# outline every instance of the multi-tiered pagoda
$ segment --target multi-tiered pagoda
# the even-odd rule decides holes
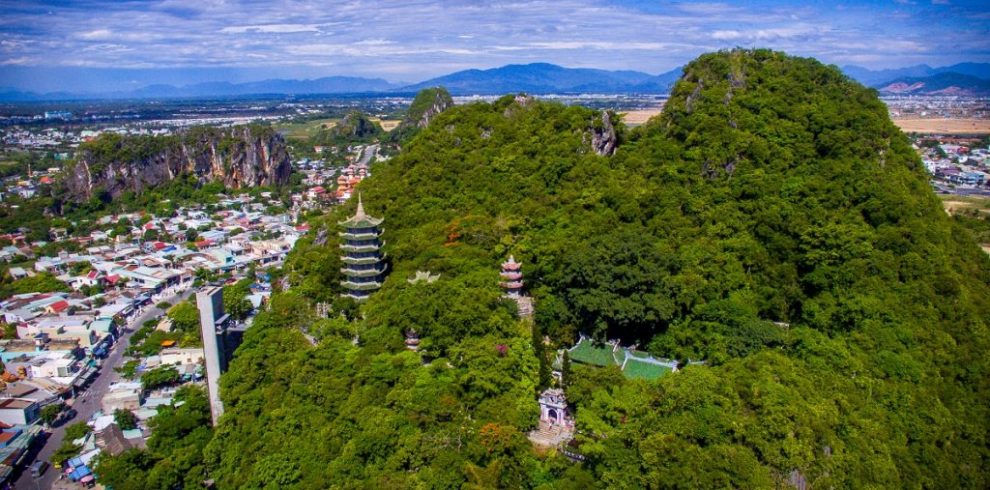
[[[517,297],[522,294],[523,282],[523,276],[521,270],[521,264],[515,261],[514,256],[510,256],[509,260],[502,263],[502,269],[500,275],[503,280],[500,284],[508,297]]]
[[[340,246],[344,254],[341,259],[345,266],[340,270],[347,278],[340,283],[347,291],[341,295],[360,301],[366,299],[372,293],[381,287],[385,276],[386,266],[381,248],[385,244],[379,239],[382,232],[379,226],[385,219],[371,217],[365,213],[362,202],[359,195],[356,214],[347,220],[337,223],[346,229],[339,234],[343,241]]]
[[[500,273],[502,280],[499,284],[504,291],[506,297],[513,300],[517,303],[519,315],[523,317],[528,317],[532,316],[533,310],[533,306],[531,298],[523,294],[523,289],[524,283],[521,268],[521,264],[515,261],[514,256],[510,256],[508,261],[502,263],[502,269]]]

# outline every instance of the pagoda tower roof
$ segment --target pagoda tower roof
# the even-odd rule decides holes
[[[515,261],[514,256],[510,255],[508,261],[502,263],[503,270],[512,271],[518,271],[521,267],[522,264]]]
[[[378,226],[385,220],[382,218],[375,218],[367,215],[364,210],[360,193],[358,199],[358,203],[356,211],[354,215],[345,221],[338,222],[339,225],[351,228],[356,228],[358,229]]]

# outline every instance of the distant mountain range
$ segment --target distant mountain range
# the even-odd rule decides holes
[[[397,84],[376,78],[336,76],[305,80],[273,79],[245,83],[211,82],[181,86],[165,85],[150,85],[136,90],[107,93],[91,93],[87,94],[60,92],[41,94],[0,87],[0,102],[16,102],[97,99],[143,99],[166,98],[233,97],[256,95],[300,95],[372,93],[411,93],[427,87],[444,86],[454,95],[497,94],[524,92],[535,94],[561,93],[642,94],[666,94],[682,74],[681,68],[655,75],[637,71],[616,71],[582,68],[568,68],[546,63],[533,63],[482,70],[476,69],[460,71],[414,84]],[[920,65],[897,69],[873,70],[856,66],[846,66],[842,68],[845,73],[863,84],[876,88],[883,94],[912,94],[989,95],[990,63],[962,63],[938,68]]]
[[[879,70],[875,71],[855,66],[846,66],[841,69],[849,76],[864,84],[876,88],[883,95],[940,95],[985,96],[990,95],[990,63],[961,63],[956,65],[934,68],[927,65],[918,65],[897,69]]]
[[[909,95],[944,95],[967,96],[978,96],[990,94],[990,80],[978,78],[973,76],[951,73],[942,73],[926,77],[904,77],[882,83],[877,87],[880,92],[886,94]]]
[[[293,80],[275,79],[246,83],[212,82],[177,87],[170,85],[152,85],[131,91],[94,94],[77,94],[62,92],[40,94],[0,88],[0,101],[19,102],[48,100],[93,99],[228,97],[265,94],[294,95],[366,93],[411,93],[427,87],[444,86],[454,95],[493,94],[524,92],[536,94],[559,93],[666,93],[681,74],[680,68],[658,75],[634,71],[614,71],[579,68],[568,68],[546,63],[534,63],[523,65],[511,65],[485,70],[465,70],[410,85],[390,83],[382,79],[337,76],[308,80]]]
[[[262,94],[285,95],[366,93],[388,92],[401,87],[381,79],[339,76],[333,76],[315,79],[301,80],[272,79],[246,83],[208,82],[177,87],[172,85],[159,84],[151,85],[133,91],[87,94],[77,94],[62,92],[40,94],[7,88],[0,88],[0,101],[20,102],[52,100],[91,99],[124,99],[222,97],[231,97]]]
[[[513,92],[524,92],[536,94],[557,93],[668,93],[671,86],[681,77],[682,69],[678,68],[659,75],[653,75],[636,71],[613,71],[579,68],[568,68],[546,63],[534,63],[523,65],[511,65],[485,70],[474,69],[461,71],[404,87],[403,90],[414,91],[429,87],[442,86],[455,95],[482,94],[501,94]]]
[[[961,63],[953,65],[935,68],[924,64],[894,69],[874,70],[852,65],[840,68],[844,73],[865,85],[875,87],[888,84],[895,80],[907,77],[918,78],[928,77],[944,73],[955,73],[983,79],[990,79],[990,63]]]

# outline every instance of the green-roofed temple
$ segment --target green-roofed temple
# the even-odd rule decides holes
[[[678,371],[678,361],[672,360],[655,358],[648,353],[625,347],[621,347],[617,342],[597,343],[586,337],[582,336],[577,344],[568,350],[569,358],[575,362],[602,367],[613,365],[618,366],[625,376],[630,379],[656,379],[668,373]]]
[[[384,219],[371,217],[365,213],[360,195],[355,214],[347,220],[337,223],[346,229],[339,234],[343,241],[339,246],[343,252],[341,259],[344,265],[340,272],[346,277],[340,284],[347,290],[341,295],[360,301],[368,298],[372,292],[379,290],[385,277],[386,266],[381,248],[384,244],[380,239],[381,231],[380,226]]]

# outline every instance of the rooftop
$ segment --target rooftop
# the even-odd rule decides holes
[[[338,224],[345,227],[359,229],[379,226],[385,219],[371,217],[365,213],[361,197],[359,194],[357,208],[355,214],[347,220],[339,222]]]
[[[602,367],[611,366],[618,366],[625,376],[630,379],[656,379],[666,374],[677,370],[677,362],[673,360],[657,359],[648,353],[629,348],[619,346],[617,342],[599,343],[582,336],[577,344],[568,351],[570,358],[576,362]]]

